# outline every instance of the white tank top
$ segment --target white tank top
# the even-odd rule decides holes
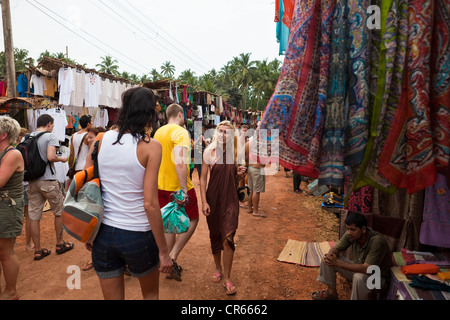
[[[129,134],[124,134],[119,143],[113,144],[117,139],[118,132],[114,131],[109,131],[104,134],[98,158],[99,166],[99,174],[101,183],[103,200],[105,209],[103,223],[109,226],[131,231],[145,232],[151,230],[149,222],[144,209],[144,194],[143,190],[144,182],[145,169],[139,162],[137,156],[137,141]]]
[[[83,142],[78,158],[77,157],[79,148],[80,145],[84,135],[88,134],[86,133],[81,133],[83,134],[76,133],[72,136],[74,155],[74,157],[77,158],[76,165],[75,166],[75,170],[83,170],[84,167],[86,162],[86,158],[89,153],[89,147]]]

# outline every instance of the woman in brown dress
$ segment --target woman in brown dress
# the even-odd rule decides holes
[[[223,279],[227,294],[232,294],[236,293],[236,289],[231,279],[230,275],[235,247],[234,242],[234,237],[238,226],[239,206],[239,201],[237,193],[238,180],[244,176],[246,168],[238,165],[239,159],[243,157],[238,157],[237,134],[235,128],[229,121],[223,121],[218,125],[212,142],[205,150],[204,155],[200,183],[203,214],[207,217],[207,221],[210,234],[211,247],[216,269],[212,277],[212,281],[219,282]],[[209,182],[207,185],[207,179],[208,173],[210,174]],[[222,266],[222,249],[223,251],[223,269]],[[245,163],[245,159],[241,163]]]

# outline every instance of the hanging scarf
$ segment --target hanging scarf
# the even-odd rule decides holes
[[[291,30],[286,54],[275,91],[268,104],[261,121],[261,129],[278,129],[280,134],[278,139],[280,162],[283,166],[305,176],[318,177],[318,156],[320,148],[320,140],[323,124],[330,49],[329,48],[332,18],[335,0],[321,0],[309,1],[297,1],[291,24]]]
[[[401,91],[404,67],[408,26],[407,17],[407,0],[387,0],[381,2],[381,30],[372,30],[372,63],[371,70],[373,79],[371,96],[372,110],[369,139],[365,151],[364,158],[352,189],[355,190],[368,184],[389,193],[395,192],[396,188],[378,172],[378,162],[380,154],[385,144],[398,104]]]
[[[172,89],[172,82],[170,82],[169,97],[172,102],[174,102],[174,99]]]
[[[410,0],[408,4],[408,24],[409,28],[407,44],[405,75],[399,105],[385,145],[379,160],[379,169],[381,174],[388,179],[398,188],[406,188],[409,194],[419,191],[434,183],[436,179],[436,171],[435,158],[433,150],[433,131],[431,126],[430,111],[430,61],[433,12],[433,0]]]
[[[344,163],[349,166],[361,164],[368,137],[369,109],[369,93],[370,47],[370,31],[367,26],[368,15],[367,10],[370,4],[370,0],[348,0],[349,11],[348,20],[348,35],[349,39],[348,66],[348,113],[346,123],[346,142],[344,157]],[[344,185],[343,181],[339,184]]]
[[[326,110],[326,115],[322,140],[320,160],[319,185],[324,185],[343,186],[344,172],[344,156],[346,117],[348,110],[345,102],[348,83],[347,67],[348,59],[348,16],[349,12],[347,0],[338,0],[336,4],[333,20],[333,31],[331,41],[331,58],[329,71],[330,75],[327,91]]]
[[[431,104],[432,122],[434,142],[434,150],[437,169],[444,174],[449,168],[450,146],[450,4],[448,0],[436,0],[432,41],[433,53],[431,57]]]

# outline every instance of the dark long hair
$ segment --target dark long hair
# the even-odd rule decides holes
[[[119,128],[119,132],[117,140],[114,144],[119,143],[121,138],[125,133],[129,133],[139,141],[141,139],[148,142],[150,140],[144,138],[149,136],[145,133],[148,126],[154,127],[156,122],[156,98],[152,90],[144,87],[136,87],[127,90],[122,95],[122,106],[120,110],[117,124]]]

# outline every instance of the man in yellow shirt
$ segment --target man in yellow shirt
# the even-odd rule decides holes
[[[190,220],[190,226],[187,232],[178,235],[174,234],[166,234],[166,241],[171,251],[170,255],[174,262],[172,271],[170,277],[181,282],[181,273],[182,269],[176,262],[179,254],[193,234],[197,226],[199,217],[197,199],[195,190],[189,174],[189,162],[191,147],[191,142],[188,131],[183,128],[184,122],[184,112],[182,107],[177,104],[170,104],[166,110],[166,115],[168,120],[168,124],[161,127],[155,133],[154,138],[162,144],[162,156],[158,179],[158,195],[161,208],[172,201],[171,194],[180,189],[188,196],[185,208],[187,214]]]

